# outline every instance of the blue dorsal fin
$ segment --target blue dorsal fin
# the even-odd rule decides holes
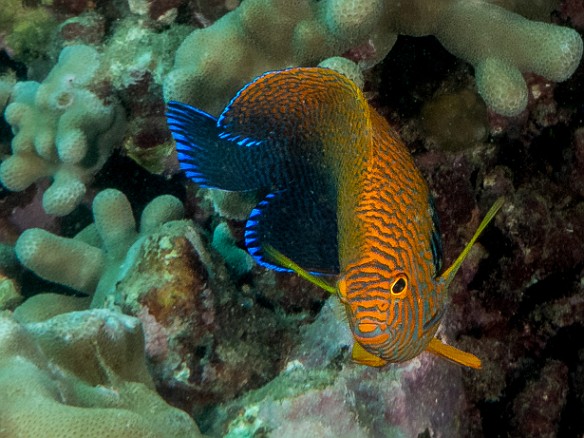
[[[282,177],[277,175],[268,175],[266,171],[272,161],[279,162],[281,158],[276,154],[264,154],[259,148],[264,146],[261,141],[237,135],[227,135],[218,127],[216,118],[198,109],[182,103],[170,101],[166,114],[169,127],[175,140],[180,166],[185,172],[188,177],[201,186],[233,191],[248,191],[272,185],[271,177]]]
[[[245,238],[247,249],[258,263],[271,269],[282,271],[291,271],[280,266],[265,253],[264,248],[269,245],[275,248],[280,252],[306,270],[314,274],[325,274],[334,275],[339,273],[336,216],[333,203],[316,198],[319,193],[324,197],[321,186],[320,191],[287,189],[268,194],[253,210],[246,224]]]

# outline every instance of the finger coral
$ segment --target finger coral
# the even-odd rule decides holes
[[[123,136],[124,118],[121,108],[113,102],[104,102],[92,87],[98,78],[99,56],[96,50],[88,46],[79,45],[66,47],[61,53],[58,63],[42,83],[31,81],[19,82],[15,85],[10,103],[6,108],[5,117],[15,133],[12,143],[12,155],[0,164],[0,180],[9,190],[21,191],[43,177],[51,177],[53,181],[43,196],[43,207],[47,213],[62,216],[68,214],[81,202],[86,190],[86,185],[107,160],[113,147]]]
[[[489,107],[499,114],[510,116],[516,115],[524,109],[527,103],[527,87],[521,73],[526,72],[536,73],[550,80],[559,82],[567,79],[575,70],[581,60],[583,47],[581,37],[572,29],[546,23],[534,22],[489,3],[456,1],[442,11],[432,32],[449,51],[474,65],[478,91]]]
[[[99,438],[104,437],[199,437],[200,433],[193,420],[185,413],[166,404],[157,394],[145,365],[143,333],[138,319],[101,309],[62,314],[43,322],[31,322],[22,324],[5,314],[0,316],[0,436],[20,437],[39,436],[50,438],[70,436]]]
[[[341,0],[317,2],[300,1],[292,3],[275,0],[249,0],[207,28],[196,30],[186,39],[177,51],[174,67],[164,82],[165,99],[187,102],[214,114],[223,108],[232,94],[254,77],[266,71],[292,66],[314,65],[326,58],[339,55],[361,45],[371,45],[369,59],[360,60],[369,66],[383,59],[400,34],[414,36],[435,35],[447,50],[475,66],[478,91],[493,110],[503,115],[517,115],[527,105],[527,88],[521,74],[527,71],[534,72],[554,81],[563,81],[573,73],[582,56],[582,39],[575,30],[551,24],[535,22],[486,1],[469,2],[458,0],[441,1],[419,0],[407,2],[385,1],[351,1]]]
[[[93,296],[93,306],[101,306],[125,267],[124,262],[129,261],[141,243],[140,239],[151,233],[159,226],[166,222],[181,219],[183,215],[183,206],[179,200],[170,195],[160,196],[147,205],[142,214],[141,225],[138,231],[129,201],[120,191],[109,189],[99,193],[94,200],[93,209],[95,223],[83,230],[73,239],[60,237],[38,228],[29,229],[22,234],[16,244],[16,253],[21,263],[41,277],[54,282],[68,286],[76,290]],[[133,253],[131,247],[135,248]]]

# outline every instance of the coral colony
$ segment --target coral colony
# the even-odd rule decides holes
[[[584,71],[582,66],[584,7],[576,0],[505,1],[288,0],[162,0],[25,2],[6,0],[0,9],[0,254],[0,437],[211,437],[576,436],[584,435],[584,295],[581,288],[584,270]],[[437,338],[482,358],[482,370],[468,370],[424,352],[410,360],[374,369],[352,361],[353,336],[337,300],[295,274],[274,272],[256,264],[245,249],[245,220],[267,193],[248,191],[242,194],[199,187],[179,171],[176,148],[164,115],[170,101],[184,102],[216,118],[243,86],[268,71],[317,66],[330,68],[353,80],[371,106],[399,133],[428,185],[443,235],[445,267],[450,265],[471,237],[490,206],[504,195],[505,204],[468,256],[452,284]],[[253,148],[243,136],[236,141]]]

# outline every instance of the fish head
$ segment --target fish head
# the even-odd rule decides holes
[[[426,348],[436,332],[444,311],[444,303],[427,299],[434,296],[431,292],[435,286],[432,278],[420,278],[421,272],[398,269],[390,271],[374,271],[362,266],[360,270],[352,272],[350,268],[337,282],[337,293],[345,308],[347,317],[355,340],[364,351],[386,362],[401,362],[415,357]],[[363,270],[376,274],[369,281],[363,282]]]
[[[400,362],[409,360],[425,350],[458,364],[474,368],[481,368],[481,360],[473,355],[446,344],[435,337],[444,313],[448,287],[479,236],[503,205],[505,198],[499,198],[487,213],[479,225],[474,235],[451,266],[438,276],[433,268],[432,257],[422,257],[418,263],[413,263],[406,269],[387,269],[387,265],[379,264],[374,258],[348,266],[336,284],[336,291],[346,310],[348,320],[356,342],[353,349],[353,358],[356,362],[371,366],[382,366],[390,362]],[[420,262],[427,259],[428,263]]]

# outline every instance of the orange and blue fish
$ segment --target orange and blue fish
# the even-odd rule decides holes
[[[499,199],[485,217],[473,237],[450,268],[442,271],[442,247],[438,219],[428,186],[397,134],[366,100],[360,90],[351,80],[332,70],[321,68],[292,68],[264,74],[242,88],[218,118],[183,103],[169,101],[167,116],[169,126],[176,142],[179,162],[188,177],[201,186],[231,191],[261,190],[265,195],[253,210],[246,223],[245,242],[248,250],[258,263],[272,269],[293,271],[337,296],[344,306],[354,339],[352,358],[359,363],[375,367],[408,360],[426,350],[464,366],[480,368],[481,362],[477,357],[442,342],[435,335],[445,311],[448,286],[479,235],[503,204]],[[337,278],[333,286],[329,278]]]

